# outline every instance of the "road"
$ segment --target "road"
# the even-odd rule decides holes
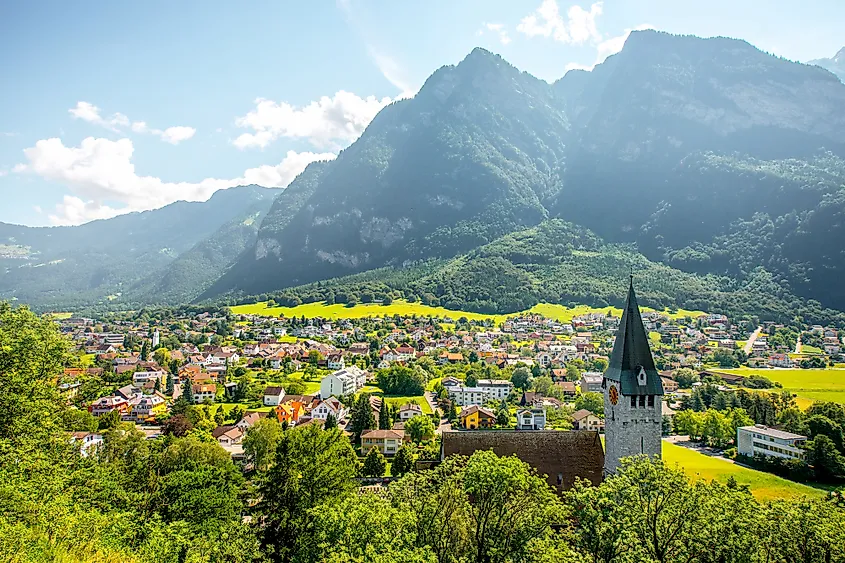
[[[797,339],[794,353],[797,354],[801,354],[802,352],[803,345],[802,343],[800,333]]]
[[[743,349],[746,354],[750,354],[754,343],[759,336],[763,326],[758,326],[756,330],[750,335]]]
[[[451,430],[451,426],[447,419],[443,418],[443,415],[446,413],[441,412],[441,418],[435,433],[441,434],[443,431],[447,431]],[[429,404],[433,412],[437,411],[438,409],[435,399],[434,393],[430,391],[425,391],[424,396],[426,400]]]

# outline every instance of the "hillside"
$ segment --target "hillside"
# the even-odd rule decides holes
[[[137,283],[153,287],[153,282],[144,282],[146,277],[156,281],[156,291],[167,290],[165,274],[184,278],[181,282],[173,282],[173,288],[180,286],[179,297],[192,298],[197,293],[183,290],[196,285],[204,287],[219,275],[220,257],[231,262],[248,245],[254,243],[254,237],[243,236],[230,240],[217,234],[218,247],[208,249],[213,260],[190,270],[187,276],[178,273],[179,265],[191,262],[192,250],[199,244],[216,234],[233,220],[245,221],[253,217],[253,231],[278,191],[254,186],[244,186],[216,192],[207,202],[177,202],[156,210],[129,214],[72,227],[27,227],[0,223],[0,266],[0,299],[16,299],[43,309],[87,305],[128,292]],[[163,271],[168,265],[176,265],[177,271]],[[217,269],[206,271],[201,269],[213,264]]]
[[[845,274],[845,261],[838,246],[845,200],[845,86],[826,70],[769,56],[743,41],[724,38],[703,39],[642,30],[631,34],[623,50],[589,72],[572,70],[552,86],[520,72],[496,55],[477,48],[460,64],[436,70],[416,97],[384,108],[361,137],[334,161],[312,167],[288,188],[300,198],[280,220],[273,212],[264,219],[256,246],[204,296],[258,294],[369,270],[463,255],[502,236],[556,216],[586,228],[610,243],[635,243],[646,259],[688,272],[728,279],[736,287],[757,283],[761,266],[776,295],[796,295],[845,310],[845,289],[835,281]],[[462,271],[465,296],[458,298],[488,309],[487,296],[472,293],[489,276],[520,288],[526,281],[490,255],[480,271]],[[494,302],[504,311],[534,297],[532,293]],[[591,300],[606,299],[610,294],[597,286]]]
[[[809,322],[831,323],[845,326],[845,315],[798,298],[786,291],[762,268],[755,270],[742,283],[727,277],[688,273],[648,259],[630,245],[606,243],[589,230],[553,218],[537,226],[512,233],[449,261],[432,261],[403,268],[386,268],[263,294],[257,300],[273,299],[283,307],[321,301],[331,304],[368,303],[399,298],[434,306],[483,314],[510,313],[529,309],[540,302],[568,305],[585,304],[596,307],[621,306],[629,274],[635,275],[640,303],[660,310],[685,308],[711,312],[725,312],[737,317],[755,317],[785,321],[802,314]]]

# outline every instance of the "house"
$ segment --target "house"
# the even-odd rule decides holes
[[[167,372],[163,371],[137,371],[133,374],[132,379],[133,384],[137,387],[142,387],[151,382],[155,385],[157,381],[160,389],[164,389],[167,377]]]
[[[323,378],[320,385],[320,396],[323,398],[344,396],[353,394],[362,388],[366,383],[366,372],[355,366],[350,366],[333,373]]]
[[[382,354],[382,359],[390,362],[407,361],[414,358],[416,354],[416,350],[412,347],[407,345],[403,345],[391,350],[390,350]]]
[[[332,354],[327,357],[327,365],[328,369],[335,370],[341,370],[345,368],[345,362],[342,354]]]
[[[244,414],[241,420],[234,425],[241,429],[244,433],[256,423],[260,419],[261,415],[256,412],[251,412]]]
[[[459,416],[461,426],[466,429],[487,428],[492,428],[496,422],[496,416],[492,411],[476,405],[472,405],[462,409]]]
[[[137,422],[153,422],[159,417],[167,413],[167,405],[164,399],[160,395],[153,394],[151,395],[144,395],[136,402],[132,405],[129,414],[131,419]]]
[[[666,377],[661,376],[662,385],[663,385],[664,392],[669,393],[677,391],[679,387],[678,383],[673,379]]]
[[[192,391],[195,403],[199,404],[204,402],[207,399],[213,402],[216,396],[217,386],[213,384],[192,384]]]
[[[460,353],[444,352],[439,356],[438,361],[440,364],[455,363],[462,363],[464,360],[464,356]]]
[[[805,451],[799,447],[806,442],[807,437],[805,436],[771,428],[760,424],[752,426],[738,427],[737,432],[737,453],[750,457],[759,456],[787,459],[802,459]]]
[[[71,432],[71,442],[75,444],[79,444],[82,457],[86,457],[92,454],[94,449],[103,443],[103,435],[99,433],[89,432]]]
[[[404,431],[392,430],[372,430],[364,432],[361,436],[361,448],[362,452],[368,452],[374,447],[378,449],[383,455],[394,455],[402,444],[405,436]]]
[[[106,397],[101,397],[90,405],[89,410],[94,416],[99,416],[115,410],[123,414],[128,411],[128,402],[126,398],[119,396],[110,396]]]
[[[417,404],[413,403],[408,403],[401,406],[399,410],[399,417],[402,422],[404,422],[416,416],[424,414],[423,413],[421,406]]]
[[[226,425],[215,428],[212,432],[212,437],[216,439],[221,446],[230,446],[240,444],[244,436],[244,431],[236,425]]]
[[[264,406],[277,406],[281,403],[285,396],[284,388],[280,386],[269,386],[264,390],[263,403]]]
[[[347,353],[354,355],[366,355],[369,353],[370,347],[369,343],[365,342],[356,342],[349,346]]]
[[[599,432],[604,431],[604,420],[586,409],[582,409],[573,413],[573,426],[575,430],[583,430]]]
[[[280,424],[286,423],[290,426],[293,426],[299,423],[300,419],[304,417],[306,413],[305,406],[301,401],[289,400],[279,405],[275,408],[275,412],[277,419]]]
[[[773,367],[791,368],[793,366],[793,362],[787,354],[777,353],[775,354],[771,354],[768,360],[768,364]]]
[[[517,420],[517,424],[516,428],[519,430],[541,430],[545,429],[546,421],[545,411],[540,407],[534,407],[532,408],[527,408],[519,409],[516,414]]]
[[[569,399],[576,397],[577,393],[577,387],[575,382],[563,381],[558,381],[554,383],[561,391],[562,397]]]
[[[602,388],[603,374],[596,372],[584,372],[581,377],[580,388],[582,393],[592,392],[599,393],[603,392]]]
[[[341,421],[345,419],[348,413],[348,411],[338,399],[334,397],[330,397],[323,400],[310,412],[313,419],[326,420],[329,414],[333,415],[336,421]]]

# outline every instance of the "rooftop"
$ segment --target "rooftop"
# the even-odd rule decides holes
[[[751,426],[740,427],[739,429],[764,435],[780,439],[789,440],[806,439],[806,436],[772,428],[762,425],[755,425]]]

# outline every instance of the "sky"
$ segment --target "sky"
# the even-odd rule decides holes
[[[845,3],[841,0],[611,0],[575,3],[567,0],[331,0],[289,1],[167,0],[80,2],[30,0],[0,4],[0,185],[0,221],[36,226],[76,224],[129,212],[157,208],[177,200],[204,200],[217,190],[248,183],[283,188],[312,161],[330,159],[356,139],[379,110],[393,100],[412,96],[439,66],[458,63],[477,45],[499,54],[520,69],[552,82],[573,68],[590,68],[619,50],[632,29],[652,28],[674,33],[741,38],[770,53],[799,61],[832,56],[845,44]]]

